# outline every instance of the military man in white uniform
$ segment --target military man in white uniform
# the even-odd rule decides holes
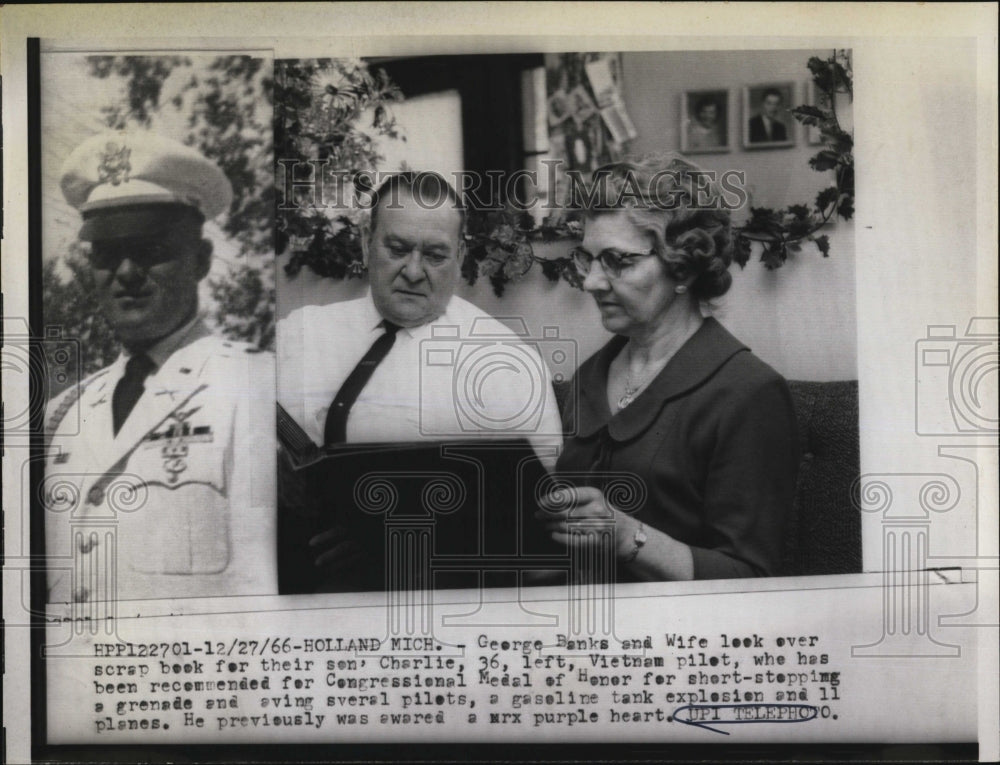
[[[51,401],[46,414],[46,545],[49,603],[71,602],[84,610],[119,600],[276,593],[275,521],[274,355],[213,334],[199,316],[198,285],[210,269],[212,245],[203,235],[202,224],[230,207],[231,185],[218,167],[193,149],[150,133],[93,136],[73,151],[64,166],[60,183],[65,197],[83,216],[79,239],[90,244],[89,258],[103,312],[124,348],[116,361]]]

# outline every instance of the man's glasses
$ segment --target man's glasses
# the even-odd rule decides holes
[[[161,241],[148,241],[132,239],[124,239],[120,241],[108,241],[92,242],[87,253],[87,258],[92,267],[101,270],[115,270],[126,258],[143,269],[172,260],[177,254],[177,248]]]
[[[613,248],[605,249],[595,256],[584,248],[577,246],[570,251],[570,259],[579,277],[585,277],[589,274],[594,260],[598,260],[606,274],[613,278],[618,278],[626,270],[634,265],[640,260],[655,255],[655,250],[645,253],[626,252]]]

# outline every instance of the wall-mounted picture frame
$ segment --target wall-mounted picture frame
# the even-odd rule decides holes
[[[767,148],[781,148],[794,146],[796,137],[795,121],[789,110],[795,105],[796,91],[795,83],[790,81],[764,83],[744,86],[742,92],[742,126],[743,146],[748,149]]]
[[[680,123],[679,127],[681,152],[686,154],[731,152],[729,129],[732,111],[730,90],[725,89],[687,91],[682,94],[680,108]]]

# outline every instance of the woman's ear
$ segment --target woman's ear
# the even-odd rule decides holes
[[[689,269],[684,263],[666,261],[667,269],[667,273],[670,279],[680,284],[689,284],[694,278]],[[682,256],[686,254],[681,250],[675,251]]]

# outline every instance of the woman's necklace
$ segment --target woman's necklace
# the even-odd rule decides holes
[[[630,404],[631,404],[640,389],[639,387],[633,388],[628,377],[626,379],[626,389],[624,395],[619,398],[618,405],[619,410],[626,408]]]
[[[625,393],[618,399],[618,407],[620,411],[630,405],[651,380],[665,365],[669,358],[664,359],[647,366],[643,371],[643,375],[633,384],[631,376],[632,357],[631,346],[628,346],[628,358],[626,368]]]

